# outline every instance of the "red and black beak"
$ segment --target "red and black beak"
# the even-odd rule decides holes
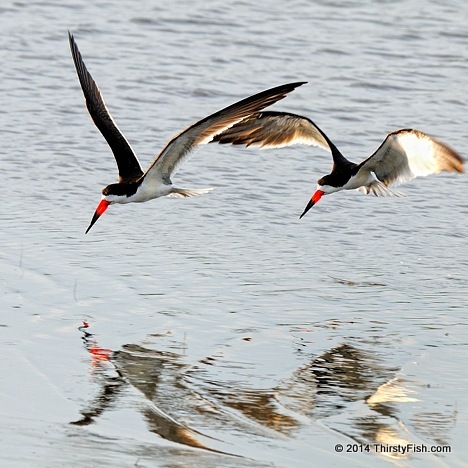
[[[300,220],[317,202],[318,202],[325,193],[325,192],[320,190],[316,190],[306,207],[303,212],[300,216]]]
[[[103,199],[99,204],[94,214],[90,224],[85,233],[86,235],[88,232],[92,227],[95,223],[106,210],[110,203],[109,201]]]

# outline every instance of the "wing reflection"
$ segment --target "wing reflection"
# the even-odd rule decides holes
[[[448,444],[447,440],[442,438],[441,434],[448,434],[447,429],[454,426],[454,414],[451,410],[445,414],[433,413],[421,424],[417,424],[422,415],[418,413],[407,421],[402,411],[404,403],[414,403],[420,401],[420,390],[425,387],[410,380],[395,377],[401,370],[385,366],[377,356],[348,344],[344,344],[327,351],[313,359],[310,364],[303,366],[294,372],[290,380],[283,382],[278,393],[280,399],[286,396],[285,404],[296,411],[309,414],[331,428],[344,434],[362,444],[397,447],[421,443],[425,435],[429,435],[433,439],[428,443]],[[379,454],[393,458],[408,458],[412,453],[381,452]],[[298,394],[300,388],[299,399],[295,401],[294,394]],[[306,395],[309,388],[309,396],[301,395],[303,391]]]

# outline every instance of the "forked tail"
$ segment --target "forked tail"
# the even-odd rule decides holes
[[[213,190],[213,188],[204,188],[200,189],[190,188],[178,188],[174,187],[169,195],[170,197],[185,198],[192,197],[204,194],[209,192]]]
[[[387,186],[379,181],[375,181],[366,186],[359,187],[357,190],[368,194],[370,193],[378,197],[390,197],[388,196],[404,197],[405,195],[401,192]]]

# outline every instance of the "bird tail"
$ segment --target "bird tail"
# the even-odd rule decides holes
[[[200,189],[188,188],[178,188],[174,187],[171,192],[168,196],[172,197],[183,198],[193,197],[207,193],[213,190],[213,188],[204,188]]]
[[[365,186],[360,187],[356,190],[361,191],[367,194],[371,193],[376,196],[380,197],[384,197],[393,196],[400,197],[405,196],[403,193],[389,187],[379,181],[375,181]]]

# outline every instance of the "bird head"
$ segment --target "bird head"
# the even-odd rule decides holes
[[[325,195],[336,192],[342,189],[342,187],[334,187],[328,183],[328,179],[330,175],[327,175],[318,180],[318,182],[316,190],[313,194],[311,198],[303,212],[300,216],[300,219],[321,199],[323,195]]]
[[[100,217],[107,209],[110,204],[119,203],[121,204],[130,202],[130,196],[134,194],[135,190],[130,184],[117,183],[109,185],[102,190],[101,200],[98,205],[96,209],[90,224],[87,229],[85,233],[88,233],[92,227]]]

